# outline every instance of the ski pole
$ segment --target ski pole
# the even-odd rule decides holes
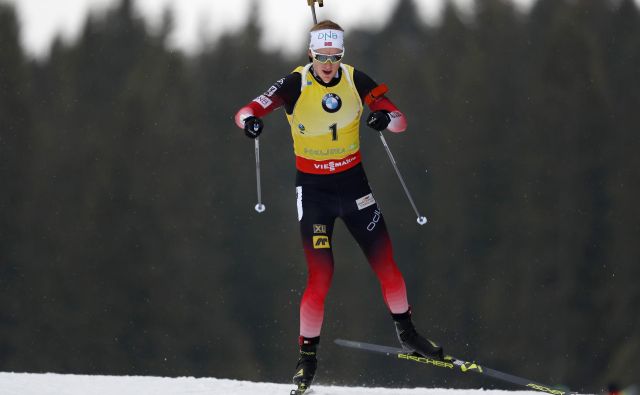
[[[256,172],[257,194],[258,203],[256,204],[255,209],[258,213],[264,212],[266,208],[264,204],[262,204],[261,191],[260,167],[259,143],[259,136],[254,139],[255,150]]]
[[[381,131],[380,132],[380,138],[385,149],[400,181],[407,197],[410,202],[417,217],[417,222],[419,225],[423,225],[427,223],[427,218],[421,215],[420,214],[405,183],[394,158]]]
[[[319,5],[319,7],[323,7],[323,0],[307,0],[309,6],[310,6],[314,23],[315,24],[319,23],[317,21],[317,20],[315,8],[315,3],[317,2]]]

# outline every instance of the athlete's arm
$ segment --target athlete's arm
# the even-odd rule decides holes
[[[354,70],[354,83],[363,102],[368,105],[371,111],[377,111],[381,110],[386,111],[391,119],[386,129],[396,133],[402,132],[406,130],[407,125],[406,116],[384,95],[388,90],[386,84],[379,85],[370,77],[366,74],[358,70]]]
[[[235,122],[238,127],[244,128],[244,120],[251,116],[261,118],[279,108],[285,105],[285,110],[290,113],[300,93],[301,77],[299,73],[295,72],[277,81],[264,93],[240,109],[235,116]]]

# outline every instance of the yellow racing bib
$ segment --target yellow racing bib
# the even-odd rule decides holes
[[[294,149],[298,169],[305,172],[324,174],[344,170],[360,162],[359,147],[359,129],[360,119],[363,109],[361,100],[353,82],[354,67],[341,63],[341,76],[340,81],[336,86],[326,87],[315,80],[310,69],[313,65],[309,64],[295,69],[301,76],[301,93],[291,114],[286,115],[291,128]]]

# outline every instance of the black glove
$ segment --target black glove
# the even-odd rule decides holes
[[[261,133],[264,127],[262,119],[252,116],[250,116],[244,119],[244,130],[246,135],[250,138],[254,139],[258,137]]]
[[[372,112],[369,116],[367,120],[367,125],[372,128],[378,131],[384,130],[389,124],[391,120],[390,116],[388,111],[384,110],[379,110]]]

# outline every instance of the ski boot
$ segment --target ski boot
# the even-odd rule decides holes
[[[297,387],[297,389],[292,390],[290,394],[293,395],[302,395],[308,390],[314,378],[317,366],[317,360],[316,356],[317,346],[319,342],[319,337],[311,338],[306,338],[301,336],[299,340],[300,348],[300,357],[297,363],[295,373],[293,377],[293,382]]]
[[[394,321],[398,338],[403,348],[408,352],[419,354],[420,356],[444,361],[445,358],[442,347],[438,345],[434,342],[421,336],[416,330],[411,320],[411,310],[409,310],[405,313],[399,314],[392,314]]]

